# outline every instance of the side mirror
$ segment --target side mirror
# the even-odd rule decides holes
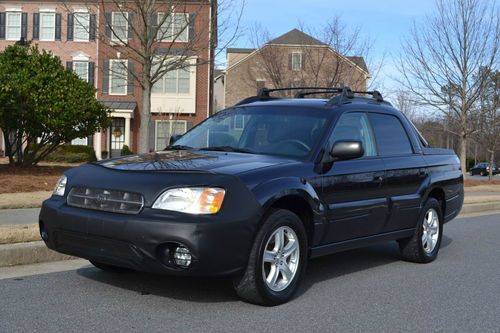
[[[180,134],[176,134],[171,136],[169,141],[169,145],[174,145],[176,141],[177,141],[183,136]]]
[[[361,141],[337,141],[333,146],[330,152],[330,156],[334,161],[339,160],[346,160],[358,158],[364,156],[364,149]]]

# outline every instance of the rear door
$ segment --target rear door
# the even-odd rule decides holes
[[[329,171],[324,174],[323,181],[322,201],[327,205],[328,228],[323,240],[323,244],[338,242],[376,234],[382,231],[387,218],[388,205],[384,185],[384,164],[381,158],[377,156],[375,141],[367,115],[362,112],[350,112],[342,115],[329,137],[328,147],[332,147],[335,142],[341,140],[358,140],[362,142],[365,152],[364,156],[357,159],[335,162]]]
[[[427,166],[421,154],[412,143],[406,129],[399,118],[395,115],[376,113],[370,113],[369,116],[375,136],[378,151],[383,160],[385,167],[385,175],[387,195],[389,200],[389,220],[387,224],[384,228],[386,232],[415,227],[419,215],[425,183],[427,176]]]

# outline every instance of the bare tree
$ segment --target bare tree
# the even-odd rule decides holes
[[[365,64],[370,73],[370,83],[366,86],[373,86],[373,84],[378,84],[377,79],[383,64],[383,56],[379,61],[375,61],[372,56],[372,52],[374,41],[370,38],[363,35],[361,26],[347,26],[342,20],[341,16],[335,15],[322,27],[318,30],[302,25],[301,28],[322,42],[330,48],[330,52],[321,52],[316,48],[304,48],[303,51],[307,60],[305,64],[306,69],[310,76],[312,76],[313,84],[317,85],[330,87],[348,85],[352,86],[354,89],[365,90],[366,77],[360,74],[359,69],[355,68],[362,65],[355,60],[362,60]]]
[[[247,79],[250,85],[255,85],[259,75],[264,74],[274,87],[284,87],[297,85],[331,87],[349,85],[355,89],[362,90],[366,89],[367,75],[359,70],[365,70],[364,66],[358,62],[365,59],[370,53],[372,42],[362,37],[360,28],[356,26],[352,29],[344,25],[339,16],[335,16],[321,30],[313,30],[303,25],[299,28],[321,43],[313,43],[311,48],[311,39],[306,39],[296,46],[302,57],[301,62],[302,70],[290,70],[290,62],[283,49],[280,45],[271,45],[272,39],[267,29],[257,25],[252,31],[251,40],[254,47],[260,49],[258,54],[260,69],[248,68]]]
[[[413,121],[416,121],[418,117],[418,107],[412,96],[411,92],[404,90],[400,89],[395,92],[394,97],[394,104],[396,108],[406,115],[406,117]]]
[[[474,136],[475,140],[485,149],[488,154],[490,166],[489,174],[489,178],[491,181],[493,175],[493,171],[492,167],[495,163],[495,152],[500,146],[500,71],[493,72],[487,71],[483,73],[487,78],[485,82],[485,86],[480,97],[480,111],[478,119],[478,130]]]
[[[243,2],[236,2],[209,0],[195,2],[189,1],[165,0],[96,0],[86,2],[89,9],[99,6],[101,24],[96,27],[96,37],[105,44],[100,47],[114,59],[119,53],[119,58],[128,60],[105,69],[124,78],[130,76],[141,89],[139,141],[138,153],[148,152],[153,147],[149,147],[149,127],[151,116],[151,96],[154,86],[170,72],[188,70],[194,66],[209,65],[212,73],[214,59],[218,51],[234,41],[239,33],[239,22],[243,8]],[[223,21],[216,19],[224,11],[230,11],[234,13],[226,15],[227,20]],[[217,38],[224,34],[225,45],[219,45]],[[65,6],[70,7],[72,2],[65,0]],[[235,8],[241,3],[241,8]]]
[[[456,122],[458,129],[456,134],[459,138],[459,151],[462,173],[466,173],[466,157],[467,141],[469,137],[475,130],[470,125],[471,114],[478,111],[477,104],[483,90],[485,77],[479,73],[482,68],[491,69],[498,64],[500,40],[500,16],[496,1],[474,0],[436,0],[436,12],[419,25],[414,23],[409,36],[403,41],[403,52],[399,59],[399,66],[402,78],[398,81],[404,88],[410,90],[422,104],[433,107],[444,114],[447,118]]]

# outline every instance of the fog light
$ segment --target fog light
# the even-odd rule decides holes
[[[186,267],[188,267],[191,263],[191,261],[192,257],[189,250],[186,247],[180,246],[175,249],[174,256],[173,255],[175,263],[179,266]]]

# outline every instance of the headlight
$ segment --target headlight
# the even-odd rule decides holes
[[[61,176],[56,184],[55,189],[54,187],[53,195],[62,196],[64,196],[65,189],[67,181],[67,177],[64,175],[62,176]]]
[[[194,187],[189,188],[183,188],[171,189],[166,191],[160,195],[151,208],[158,209],[167,210],[193,214],[215,214],[220,210],[225,194],[225,190],[220,188]]]

